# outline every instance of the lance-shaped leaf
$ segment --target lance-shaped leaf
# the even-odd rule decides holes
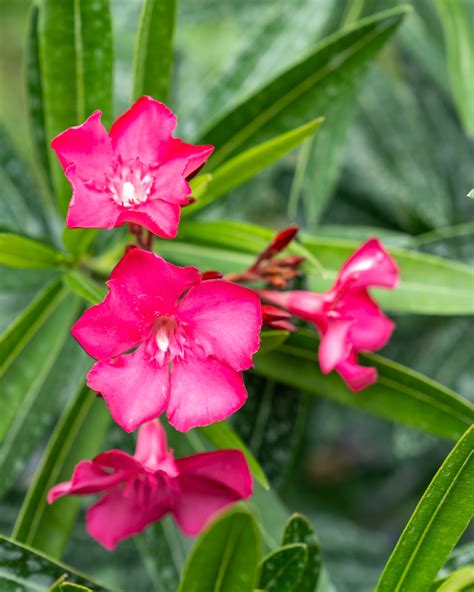
[[[93,111],[100,109],[103,113],[103,121],[106,126],[110,123],[112,108],[112,43],[111,20],[109,0],[78,0],[74,1],[54,0],[42,0],[39,7],[38,33],[42,92],[44,105],[45,135],[48,144],[59,133],[69,127],[82,123]],[[49,149],[53,184],[60,211],[65,214],[72,190],[54,153]]]
[[[307,548],[307,558],[306,565],[298,585],[298,592],[314,592],[319,582],[322,568],[321,551],[319,540],[315,531],[309,520],[304,516],[300,514],[293,514],[289,519],[284,530],[282,540],[282,545],[287,545],[291,543],[304,543]]]
[[[428,487],[416,508],[387,563],[377,586],[377,592],[393,592],[405,590],[428,590],[443,564],[468,525],[474,514],[474,426],[470,426],[448,456]]]
[[[35,549],[26,546],[0,535],[0,589],[5,592],[15,591],[30,592],[48,592],[59,580],[73,584],[78,584],[82,588],[76,587],[76,590],[90,590],[106,592],[107,588],[102,586],[68,566],[55,562]]]
[[[300,581],[306,566],[307,560],[307,548],[305,544],[295,543],[279,547],[266,556],[263,560],[260,567],[260,573],[259,588],[270,591],[281,592],[291,592],[299,590]]]
[[[60,558],[67,542],[79,509],[79,499],[68,495],[49,507],[46,499],[49,489],[59,482],[70,479],[75,465],[81,460],[91,458],[99,452],[110,422],[110,414],[103,400],[99,399],[88,389],[81,387],[66,408],[49,441],[32,483],[25,498],[13,530],[13,538],[17,541],[33,546],[55,558]]]
[[[42,269],[56,269],[68,263],[68,259],[65,254],[46,244],[32,239],[17,235],[8,233],[0,233],[0,264],[15,268]]]
[[[393,421],[412,426],[444,438],[457,439],[474,421],[474,405],[444,386],[404,366],[375,355],[360,356],[362,364],[376,367],[378,374],[377,383],[357,395],[348,390],[338,375],[334,372],[327,375],[322,375],[317,359],[318,339],[305,330],[292,335],[278,349],[255,357],[255,369],[257,373],[282,383],[290,385],[316,396],[322,396],[369,412]]]
[[[367,61],[367,54],[373,55],[371,48],[376,39],[379,46],[394,33],[407,11],[406,7],[399,7],[358,22],[355,26],[351,27],[324,40],[313,48],[302,60],[288,69],[267,85],[250,95],[234,109],[209,126],[208,130],[201,137],[200,142],[210,143],[216,146],[217,150],[210,164],[214,167],[243,149],[269,138],[277,132],[282,133],[303,122],[300,118],[309,118],[323,115],[334,100],[338,93],[337,85],[344,76],[359,78],[361,69]]]
[[[260,534],[254,518],[249,512],[241,509],[234,509],[217,519],[197,540],[185,565],[178,592],[208,592],[212,590],[216,592],[252,592],[255,586],[258,562],[260,557]]]
[[[66,286],[79,296],[91,304],[97,304],[103,300],[107,291],[105,285],[101,285],[78,269],[74,269],[65,273],[63,276],[63,280]]]
[[[176,16],[176,0],[143,0],[142,9],[137,34],[134,61],[133,99],[136,99],[143,95],[147,95],[164,102],[168,99],[171,78],[173,58],[173,39]]]
[[[226,193],[242,184],[275,162],[315,133],[322,122],[323,118],[319,118],[302,126],[280,135],[241,153],[226,162],[214,170],[203,195],[193,204],[183,210],[183,216],[194,213],[209,205]]]

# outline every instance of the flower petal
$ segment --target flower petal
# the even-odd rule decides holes
[[[224,450],[193,455],[176,461],[179,472],[178,481],[181,487],[181,495],[172,511],[180,527],[185,534],[191,536],[197,535],[217,513],[229,505],[242,499],[246,499],[252,495],[253,485],[248,465],[242,453],[236,450]]]
[[[180,164],[181,171],[185,177],[187,177],[202,166],[213,152],[214,147],[210,145],[195,145],[186,143],[178,138],[173,138],[161,144],[159,148],[159,157],[161,161],[172,161]]]
[[[70,494],[81,495],[87,495],[100,492],[105,491],[118,484],[124,479],[123,475],[115,474],[111,474],[103,470],[96,464],[93,461],[85,460],[78,463],[75,468],[72,477],[70,481],[60,483],[50,489],[47,497],[48,503],[52,503],[61,496]]]
[[[199,358],[189,353],[185,359],[174,362],[171,374],[170,399],[168,405],[167,414],[170,424],[180,431],[187,431],[193,427],[208,425],[214,422],[223,420],[236,411],[243,405],[247,397],[247,393],[243,381],[242,375],[212,358]]]
[[[132,208],[125,209],[120,213],[117,221],[117,225],[121,225],[127,222],[137,223],[156,235],[161,237],[171,239],[176,237],[180,218],[180,206],[161,199],[153,199]]]
[[[264,300],[273,304],[284,307],[291,313],[302,318],[314,321],[315,317],[319,317],[323,312],[323,307],[325,302],[324,295],[301,290],[280,292],[269,290],[260,290],[259,293]]]
[[[399,273],[398,268],[394,260],[385,249],[380,241],[376,238],[372,238],[362,245],[346,262],[341,269],[336,284],[337,289],[342,289],[349,281],[352,288],[363,288],[371,286],[378,286],[388,288],[394,288],[397,284],[399,280]]]
[[[188,183],[183,176],[183,165],[175,161],[163,162],[154,172],[154,178],[152,190],[148,203],[156,199],[163,199],[171,203],[186,205],[189,201],[192,191]]]
[[[170,139],[177,125],[176,117],[168,107],[148,96],[144,96],[139,99],[121,116],[115,121],[110,130],[110,135],[115,152],[121,155],[123,160],[135,159],[138,154],[141,161],[150,164],[159,163],[159,149],[160,143]]]
[[[66,219],[67,228],[112,228],[118,225],[117,220],[121,209],[113,200],[106,191],[102,189],[98,189],[90,183],[85,182],[79,175],[75,165],[71,165],[66,169],[65,173],[73,188],[73,194],[69,206]]]
[[[352,343],[356,351],[376,351],[385,345],[388,341],[394,329],[395,325],[391,320],[384,315],[378,306],[371,298],[365,290],[349,290],[343,297],[338,305],[338,311],[344,316],[353,318],[354,322],[349,331],[349,339]]]
[[[365,367],[358,364],[356,355],[352,353],[346,360],[337,365],[336,370],[341,376],[349,389],[355,392],[362,390],[373,384],[377,381],[377,372],[376,368],[370,367]]]
[[[353,319],[328,317],[326,323],[326,327],[323,333],[318,353],[321,370],[325,374],[331,372],[338,364],[346,359],[352,350],[352,346],[348,338],[349,331],[353,323]]]
[[[150,471],[165,471],[169,477],[176,477],[178,473],[172,451],[168,453],[167,444],[166,433],[159,420],[154,420],[143,425],[139,430],[134,458]]]
[[[143,346],[131,354],[117,357],[113,360],[105,360],[97,362],[88,373],[87,382],[89,387],[101,393],[110,409],[113,418],[126,432],[131,432],[144,423],[159,416],[166,407],[169,395],[169,370],[167,366],[159,367],[153,360],[145,359]]]
[[[178,308],[178,317],[188,323],[196,343],[202,347],[207,355],[212,355],[236,371],[244,370],[252,366],[252,356],[258,351],[260,344],[259,336],[262,322],[262,317],[260,301],[256,293],[250,289],[222,280],[208,280],[191,289]]]
[[[111,141],[101,122],[101,111],[95,111],[83,124],[69,128],[54,138],[50,145],[56,153],[64,171],[72,164],[75,164],[79,177],[85,181],[93,179],[103,180],[105,168],[111,164],[113,155]]]
[[[86,513],[87,532],[108,550],[113,550],[119,541],[139,533],[148,525],[162,517],[168,510],[168,506],[157,504],[150,507],[137,503],[132,496],[126,496],[123,491],[113,491],[91,506]]]

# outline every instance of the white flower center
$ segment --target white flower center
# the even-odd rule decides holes
[[[153,177],[149,167],[137,159],[124,163],[118,160],[111,170],[106,174],[107,184],[107,190],[114,201],[119,205],[125,207],[131,207],[145,202],[149,199],[153,185]]]

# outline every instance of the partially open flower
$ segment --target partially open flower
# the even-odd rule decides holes
[[[376,381],[377,377],[376,369],[359,365],[357,361],[357,353],[363,351],[376,351],[386,344],[394,329],[394,323],[386,317],[368,293],[367,288],[374,286],[393,288],[398,284],[399,274],[396,264],[377,239],[373,238],[360,247],[348,260],[341,269],[333,287],[325,293],[321,294],[304,291],[292,291],[282,292],[263,290],[259,292],[263,299],[276,305],[285,307],[291,313],[313,323],[322,337],[319,349],[319,361],[323,373],[328,373],[334,369],[342,376],[349,388],[355,391],[363,389]]]
[[[72,228],[110,228],[129,223],[139,224],[159,236],[170,239],[176,236],[181,206],[188,204],[191,192],[187,179],[203,165],[213,151],[212,145],[194,146],[172,136],[177,124],[176,116],[164,104],[145,96],[136,101],[132,107],[116,120],[108,133],[100,122],[101,112],[96,110],[82,125],[69,128],[54,138],[51,144],[73,188],[73,193],[67,216],[67,227]]]
[[[253,354],[259,349],[259,336],[262,320],[259,298],[254,291],[221,279],[202,280],[200,272],[194,267],[181,268],[168,263],[154,253],[135,248],[128,251],[112,272],[108,285],[111,290],[103,302],[87,310],[72,328],[73,335],[90,355],[99,360],[89,372],[87,381],[89,386],[103,395],[116,422],[126,431],[132,431],[144,422],[157,417],[166,410],[170,424],[181,431],[223,420],[242,406],[247,396],[241,372],[251,367]]]
[[[141,532],[146,527],[170,512],[185,535],[196,536],[218,512],[235,502],[249,497],[252,493],[252,480],[247,463],[242,453],[237,450],[224,450],[199,454],[174,460],[173,451],[167,451],[166,434],[157,420],[146,424],[140,429],[134,456],[119,450],[112,450],[98,455],[92,461],[83,460],[75,468],[71,480],[54,486],[48,493],[48,502],[52,503],[61,496],[101,494],[101,499],[89,508],[86,515],[87,531],[108,550],[113,550],[119,541]]]

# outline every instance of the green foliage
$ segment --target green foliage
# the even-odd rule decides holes
[[[474,427],[470,427],[453,449],[433,479],[420,501],[401,536],[381,576],[377,588],[380,592],[398,591],[404,589],[423,590],[428,589],[453,548],[468,525],[474,514],[474,494],[472,486],[474,475]]]
[[[307,559],[306,564],[298,584],[298,592],[314,592],[320,579],[322,561],[320,544],[316,533],[310,521],[304,516],[300,514],[293,514],[289,519],[284,530],[282,540],[282,545],[288,545],[292,543],[301,543],[305,545],[307,549]]]
[[[307,549],[306,545],[299,543],[295,543],[282,546],[276,549],[266,556],[261,563],[259,587],[263,590],[282,592],[290,592],[298,590],[299,584],[307,563]]]
[[[41,242],[13,234],[5,233],[0,233],[0,264],[16,268],[41,269],[55,269],[67,263],[68,259],[64,254]]]
[[[93,590],[101,592],[106,592],[107,589],[99,585],[67,566],[52,561],[44,555],[26,546],[17,543],[1,535],[0,540],[0,589],[4,592],[15,592],[19,590],[26,592],[32,591],[39,592],[59,589],[55,585],[59,578],[62,582],[66,576],[68,581],[60,585],[60,590],[71,592],[75,590]]]
[[[250,592],[255,588],[256,571],[260,555],[260,536],[257,524],[251,514],[244,510],[234,509],[215,521],[198,540],[194,546],[184,568],[178,592],[207,592],[211,590],[218,592]]]
[[[133,98],[136,99],[143,95],[149,95],[158,100],[165,102],[168,98],[171,77],[173,57],[173,41],[176,13],[176,0],[143,0],[141,15],[137,33],[134,62]]]

